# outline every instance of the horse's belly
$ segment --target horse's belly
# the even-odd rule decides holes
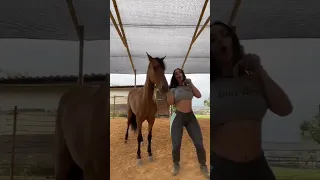
[[[84,133],[80,131],[76,128],[73,129],[68,131],[65,131],[65,139],[70,153],[72,157],[72,158],[79,167],[83,169],[84,165],[84,159],[85,155],[84,148],[85,150],[84,139]]]

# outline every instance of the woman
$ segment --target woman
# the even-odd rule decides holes
[[[173,166],[172,173],[174,176],[178,174],[180,168],[179,164],[180,158],[180,151],[181,143],[183,132],[183,127],[186,127],[187,131],[191,138],[195,146],[197,152],[198,160],[200,164],[200,169],[203,175],[207,178],[209,178],[209,173],[206,164],[206,152],[203,145],[203,139],[198,121],[193,113],[192,108],[192,101],[193,97],[201,98],[201,94],[199,90],[194,86],[190,79],[186,79],[184,72],[179,68],[174,70],[173,75],[171,79],[170,90],[167,94],[167,101],[169,105],[175,105],[177,111],[172,115],[171,120],[170,130],[172,142],[172,150]]]
[[[220,22],[215,22],[211,27],[211,38],[210,42],[211,54],[211,62],[213,66],[211,70],[211,101],[213,101],[211,109],[211,164],[213,167],[211,174],[215,180],[231,180],[235,179],[258,180],[274,180],[275,177],[266,160],[261,145],[261,130],[262,120],[268,109],[280,116],[287,116],[292,112],[293,108],[291,102],[286,94],[268,75],[260,63],[260,59],[257,55],[244,53],[237,36],[229,26]]]

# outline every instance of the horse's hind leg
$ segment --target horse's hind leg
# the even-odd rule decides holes
[[[134,115],[128,103],[127,119],[127,127],[125,137],[125,143],[127,143],[128,137],[129,128],[132,122],[132,119]]]
[[[128,133],[131,122],[130,121],[129,116],[128,115],[127,127],[125,137],[125,143],[127,143],[128,137]]]
[[[150,162],[153,161],[152,150],[151,150],[152,134],[152,130],[155,119],[154,117],[153,119],[149,120],[148,123],[148,149],[147,147],[148,154],[148,158]]]
[[[137,139],[138,143],[137,156],[137,163],[138,165],[142,165],[141,156],[141,143],[143,139],[142,136],[142,124],[141,117],[139,120],[137,117],[136,121],[137,119],[137,125],[138,135]]]

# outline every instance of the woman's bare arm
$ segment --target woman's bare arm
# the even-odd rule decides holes
[[[262,67],[257,71],[256,71],[259,83],[261,86],[268,102],[269,109],[274,113],[280,116],[286,116],[292,113],[293,109],[292,103],[291,102],[287,95],[281,87],[274,81],[271,78],[263,68]]]
[[[201,98],[202,96],[199,90],[195,87],[193,83],[191,81],[190,85],[192,89],[193,93],[196,98]]]
[[[168,105],[173,105],[174,103],[174,98],[173,93],[174,92],[170,91],[166,93],[166,96]]]

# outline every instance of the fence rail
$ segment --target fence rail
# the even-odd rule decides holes
[[[117,96],[115,95],[110,97],[110,117],[114,118],[117,117],[125,117],[127,113],[127,96]]]
[[[10,179],[17,176],[34,174],[52,176],[54,173],[53,151],[54,147],[55,115],[55,110],[35,109],[19,109],[16,105],[13,110],[5,111],[1,111],[0,128],[0,176],[9,176]]]

